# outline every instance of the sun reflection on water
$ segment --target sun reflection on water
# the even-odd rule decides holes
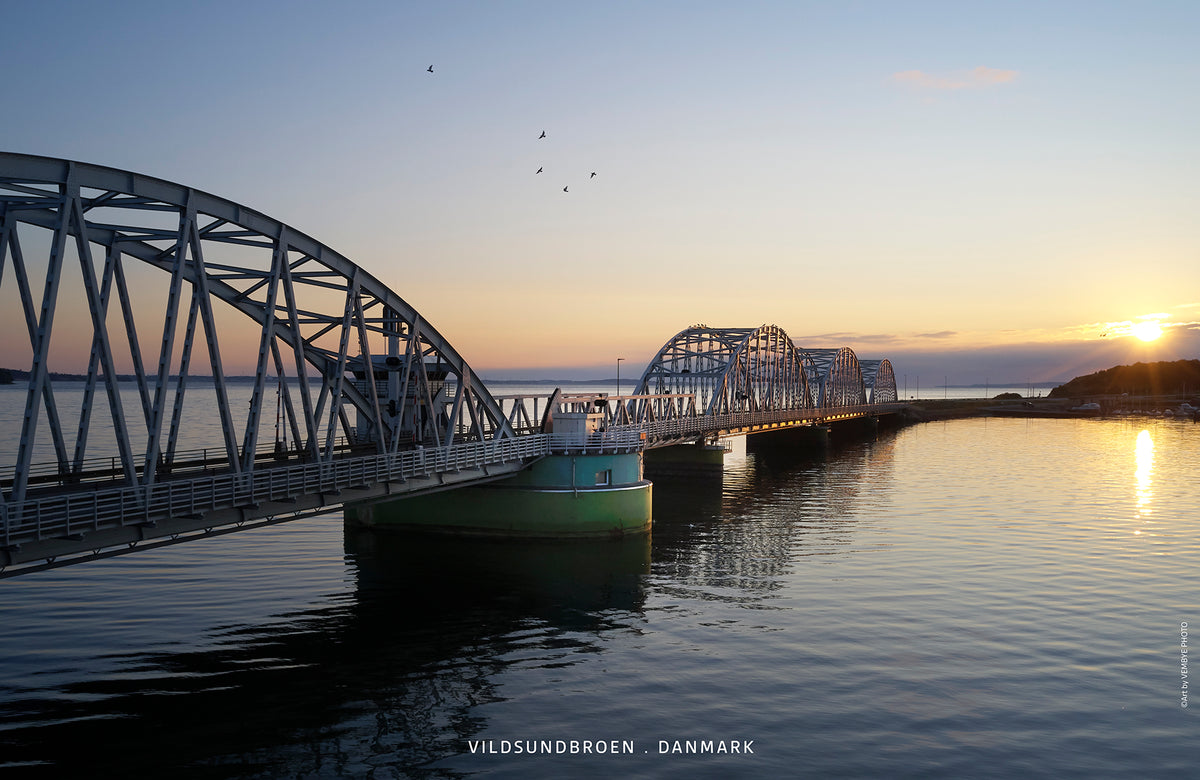
[[[1144,517],[1150,513],[1148,507],[1153,497],[1152,482],[1154,459],[1154,442],[1149,430],[1142,430],[1138,435],[1135,448],[1136,467],[1135,476],[1138,517]]]

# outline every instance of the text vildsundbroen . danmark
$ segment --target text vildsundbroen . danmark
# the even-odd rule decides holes
[[[554,754],[633,754],[637,752],[634,740],[500,740],[467,740],[468,750],[473,754],[517,755]],[[657,740],[657,754],[753,754],[753,740]]]

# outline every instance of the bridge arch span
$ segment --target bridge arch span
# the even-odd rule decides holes
[[[860,365],[862,369],[864,383],[868,397],[868,402],[873,404],[892,403],[898,401],[898,394],[893,367],[888,358],[879,360],[861,360]]]
[[[770,324],[755,328],[713,328],[702,324],[690,327],[676,334],[661,348],[646,368],[638,384],[637,394],[695,394],[697,411],[705,414],[813,408],[815,400],[805,365],[805,357],[781,328]]]
[[[444,447],[459,441],[513,437],[513,431],[497,403],[453,346],[397,293],[348,258],[286,224],[237,203],[177,184],[119,169],[45,157],[0,152],[0,321],[29,361],[26,407],[17,456],[0,466],[1,500],[23,501],[35,463],[51,460],[60,480],[93,468],[97,440],[117,451],[112,471],[130,485],[150,485],[185,457],[177,448],[187,418],[195,413],[220,416],[222,441],[193,444],[216,450],[233,473],[252,472],[273,423],[277,441],[299,458],[330,460],[337,449],[367,444],[382,455],[417,441]],[[232,401],[227,353],[241,350],[253,356],[251,400]],[[87,368],[82,391],[65,388],[54,372],[84,373],[73,361]],[[136,396],[118,386],[119,375],[133,375]],[[188,405],[197,393],[216,396],[211,405]]]
[[[867,403],[867,392],[860,363],[854,351],[849,346],[835,349],[804,349],[804,354],[810,359],[808,365],[812,374],[809,379],[816,388],[817,406],[829,408],[861,405]]]

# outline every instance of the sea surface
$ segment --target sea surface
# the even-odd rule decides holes
[[[873,778],[1115,778],[1200,776],[1200,702],[1187,702],[1186,632],[1200,623],[1200,426],[1187,420],[1127,419],[973,419],[921,424],[838,445],[824,456],[734,448],[722,472],[655,476],[653,533],[621,541],[553,544],[483,542],[347,532],[340,513],[0,581],[0,776],[228,778],[822,777]]]

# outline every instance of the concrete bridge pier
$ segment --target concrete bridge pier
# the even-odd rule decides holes
[[[646,468],[657,474],[683,472],[687,473],[711,471],[720,472],[724,467],[724,456],[729,450],[727,444],[719,442],[697,442],[657,448],[645,452]]]
[[[478,536],[496,536],[534,538],[583,538],[616,537],[650,531],[652,484],[642,476],[642,453],[638,452],[548,455],[512,477],[488,484],[417,496],[350,505],[345,508],[346,523],[378,529],[411,530]]]
[[[414,530],[475,536],[563,539],[616,537],[649,532],[652,520],[652,484],[643,475],[643,453],[640,447],[587,450],[588,435],[596,433],[597,414],[557,414],[552,431],[564,434],[566,442],[578,441],[578,447],[568,443],[563,452],[546,455],[512,477],[486,484],[424,495],[347,505],[344,513],[348,524],[379,529]]]
[[[848,420],[840,421],[831,424],[833,441],[850,439],[859,440],[876,438],[880,430],[880,420],[878,416],[865,416]]]
[[[784,450],[800,453],[821,454],[827,451],[830,446],[832,433],[829,426],[821,425],[808,425],[754,434],[747,437],[747,452],[773,452]]]

